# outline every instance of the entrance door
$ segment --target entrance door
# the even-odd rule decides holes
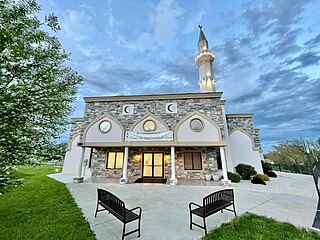
[[[163,153],[143,153],[143,177],[150,178],[163,178]]]

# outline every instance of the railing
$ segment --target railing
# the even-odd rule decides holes
[[[288,172],[302,174],[312,175],[313,174],[312,169],[312,167],[308,165],[299,165],[291,164],[293,165],[285,164],[270,164],[273,170],[283,172]]]

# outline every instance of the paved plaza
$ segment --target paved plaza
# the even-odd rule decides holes
[[[94,214],[96,205],[96,189],[99,188],[105,189],[113,193],[125,202],[127,208],[132,208],[138,206],[142,207],[141,240],[159,239],[163,240],[168,239],[172,240],[177,239],[185,240],[201,238],[204,234],[203,230],[196,227],[192,230],[189,229],[189,215],[188,204],[192,201],[201,204],[202,198],[206,195],[226,187],[220,186],[191,186],[181,185],[175,186],[151,184],[134,184],[122,185],[115,183],[90,183],[88,179],[87,182],[80,184],[66,183],[66,185],[93,229],[98,239],[120,239],[122,231],[123,224],[112,215],[107,213],[106,211],[98,213],[97,218],[94,218]],[[233,184],[229,187],[233,188],[235,192],[235,199],[237,214],[240,215],[248,212],[275,218],[276,219],[282,221],[290,222],[297,226],[311,227],[316,212],[317,202],[317,196],[313,181],[312,176],[301,175],[288,173],[278,173],[278,179],[271,179],[267,186],[259,185],[254,185],[247,181],[242,181],[238,184]],[[222,213],[217,213],[207,218],[207,226],[209,230],[219,227],[223,223],[231,220],[235,217],[232,212],[225,211]],[[49,176],[64,182],[69,182],[72,178],[58,174],[54,174]],[[136,227],[135,223],[128,224],[127,232]],[[138,238],[135,233],[126,237],[126,240]],[[199,223],[203,223],[199,217]]]

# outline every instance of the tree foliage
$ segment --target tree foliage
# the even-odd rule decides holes
[[[273,161],[277,163],[288,164],[298,164],[311,165],[319,159],[320,147],[320,138],[315,141],[311,140],[297,139],[282,141],[275,145],[270,152],[266,154],[266,158]]]
[[[56,18],[53,14],[47,15],[42,23],[36,16],[41,7],[33,0],[22,0],[18,1],[0,0],[0,127],[0,193],[4,191],[7,185],[17,184],[11,176],[15,167],[21,165],[32,165],[41,160],[45,148],[64,131],[68,121],[68,117],[72,110],[70,103],[74,101],[77,90],[77,85],[82,82],[82,77],[70,67],[65,64],[69,59],[69,55],[65,51],[56,37],[51,35],[42,28],[49,26],[54,32],[60,29]]]

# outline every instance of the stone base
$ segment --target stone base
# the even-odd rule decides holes
[[[227,186],[228,186],[232,183],[231,182],[230,180],[226,180],[222,179],[221,181],[222,185]]]
[[[73,179],[73,183],[83,183],[83,179],[85,178],[82,177],[74,177]]]
[[[177,185],[177,179],[170,179],[170,185]]]
[[[119,183],[122,184],[127,184],[128,180],[127,178],[120,178],[120,179]]]

